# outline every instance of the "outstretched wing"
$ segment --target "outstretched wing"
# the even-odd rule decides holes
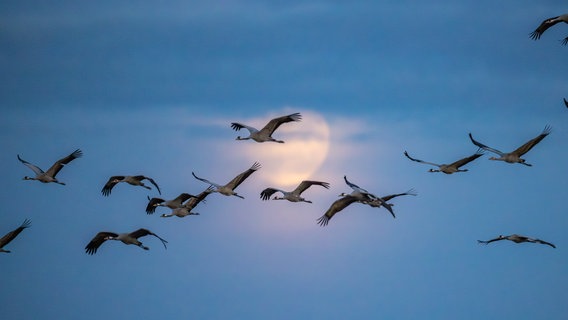
[[[2,248],[9,243],[21,233],[24,229],[29,227],[31,225],[31,221],[29,219],[25,219],[23,223],[17,228],[9,232],[1,238],[0,239],[0,248]]]
[[[318,185],[323,187],[327,189],[329,189],[330,185],[329,183],[325,182],[309,180],[303,180],[293,191],[293,193],[300,194],[313,185]]]
[[[471,140],[473,144],[484,150],[492,152],[498,154],[499,156],[503,156],[504,154],[504,153],[498,150],[485,145],[479,142],[474,139],[471,133],[469,133],[470,140]]]
[[[381,197],[384,201],[388,201],[396,197],[405,195],[409,195],[416,196],[417,194],[415,190],[416,189],[411,189],[403,193],[393,194]]]
[[[82,156],[83,154],[81,150],[77,148],[74,152],[63,158],[57,161],[48,169],[47,174],[48,176],[55,177],[58,172],[63,168],[63,166],[67,164],[73,160]]]
[[[149,201],[146,208],[146,213],[148,214],[152,214],[155,212],[157,205],[164,202],[166,200],[159,198],[151,198],[147,197]]]
[[[263,200],[269,200],[272,195],[277,192],[283,192],[279,189],[271,188],[270,187],[265,189],[260,193],[260,198]]]
[[[503,240],[506,238],[502,238],[498,237],[493,239],[487,240],[478,240],[477,239],[478,243],[483,244],[488,244],[492,242]]]
[[[200,193],[195,197],[189,199],[184,205],[182,206],[190,210],[196,207],[200,202],[204,201],[207,196],[212,192],[213,188],[214,187],[210,186],[208,188]]]
[[[138,176],[134,176],[133,178],[140,180],[140,181],[145,179],[146,180],[147,180],[155,186],[159,194],[161,195],[161,192],[159,187],[155,181],[151,178],[146,176],[140,175]]]
[[[545,31],[552,26],[560,22],[561,20],[556,19],[559,17],[554,17],[545,20],[541,22],[541,24],[530,34],[530,38],[534,40],[538,40]]]
[[[396,217],[392,208],[392,205],[387,203],[386,201],[379,197],[374,197],[376,198],[372,200],[375,201],[377,201],[386,209],[390,212],[393,217],[393,218],[397,218]]]
[[[344,180],[348,186],[354,190],[355,191],[366,194],[371,195],[368,191],[349,181],[346,177],[346,175],[344,175]]]
[[[425,164],[427,164],[435,166],[440,167],[440,164],[432,163],[433,162],[428,162],[418,159],[414,158],[409,155],[407,151],[404,151],[404,155],[409,159],[413,161]]]
[[[272,119],[259,131],[264,132],[271,136],[272,134],[281,124],[294,121],[300,121],[301,119],[301,114],[299,113],[294,113],[292,114]]]
[[[18,160],[28,167],[29,168],[37,174],[35,175],[43,174],[44,172],[42,169],[37,166],[30,163],[24,160],[18,155],[17,156]]]
[[[249,169],[243,172],[231,180],[226,186],[227,187],[233,190],[235,189],[246,179],[253,173],[257,170],[260,169],[261,165],[257,162],[255,162]]]
[[[137,239],[141,237],[143,237],[147,235],[151,235],[154,236],[160,240],[164,246],[165,249],[167,249],[166,245],[167,241],[149,230],[144,228],[141,228],[137,230],[130,233],[129,235]]]
[[[464,165],[478,158],[483,155],[484,151],[484,150],[480,148],[476,153],[470,156],[459,160],[451,164],[450,166],[454,166],[457,168],[459,168]]]
[[[539,239],[534,239],[534,242],[547,245],[552,246],[550,247],[555,248],[557,247],[553,244]]]
[[[331,218],[336,214],[344,209],[351,204],[357,201],[359,198],[349,195],[347,195],[333,202],[324,215],[317,219],[317,223],[321,226],[327,226]]]
[[[100,246],[106,241],[109,236],[113,237],[117,237],[119,235],[113,232],[98,232],[86,246],[85,248],[85,252],[90,255],[91,255],[95,254]]]
[[[113,188],[117,183],[125,178],[124,176],[111,176],[102,189],[101,192],[104,196],[109,196],[111,193],[111,191]]]
[[[538,136],[530,140],[514,151],[512,153],[517,154],[515,155],[521,156],[526,153],[530,150],[543,139],[551,132],[551,128],[548,124],[544,129],[542,133]]]
[[[238,131],[241,129],[246,128],[250,133],[257,132],[258,130],[254,128],[240,123],[234,122],[232,123],[231,124],[231,128],[236,131]]]
[[[203,178],[201,178],[195,175],[193,171],[192,174],[196,179],[211,185],[216,187],[219,188],[220,186],[219,184],[215,183]]]

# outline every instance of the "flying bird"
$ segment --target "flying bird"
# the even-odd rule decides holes
[[[429,169],[428,172],[442,172],[446,174],[450,174],[458,172],[467,172],[469,169],[461,169],[459,168],[478,158],[483,154],[483,150],[478,150],[475,154],[456,161],[450,164],[438,164],[417,159],[410,156],[407,151],[404,151],[404,155],[409,159],[413,161],[438,167],[440,169]]]
[[[127,183],[134,186],[140,186],[145,188],[149,190],[152,188],[145,185],[141,180],[147,180],[155,186],[159,194],[161,194],[160,188],[152,178],[141,175],[135,176],[111,176],[104,186],[101,191],[104,196],[109,196],[112,190],[116,184],[123,182]]]
[[[41,168],[26,161],[21,158],[17,155],[18,160],[32,170],[37,175],[34,177],[30,177],[26,176],[22,179],[27,180],[35,180],[39,181],[43,183],[48,183],[52,182],[57,183],[61,185],[65,185],[65,183],[58,181],[56,177],[57,173],[67,164],[73,160],[82,156],[83,155],[82,150],[78,149],[69,155],[63,158],[58,160],[45,172]]]
[[[341,198],[333,202],[326,212],[321,217],[317,219],[317,223],[321,226],[327,226],[331,218],[336,214],[344,209],[351,204],[356,202],[360,202],[360,197],[355,196],[351,195],[346,195]]]
[[[549,28],[560,22],[568,23],[568,14],[564,14],[562,15],[546,19],[530,34],[530,38],[534,40],[536,40],[540,39],[541,35]],[[566,45],[567,42],[568,44],[568,37],[563,40],[563,44]]]
[[[153,214],[158,206],[167,207],[171,209],[175,209],[181,207],[184,202],[191,198],[196,196],[186,193],[182,193],[175,198],[170,200],[165,200],[161,198],[154,197],[152,198],[148,197],[149,202],[146,208],[146,214]]]
[[[257,142],[266,142],[268,141],[280,143],[284,143],[284,141],[275,139],[271,136],[277,128],[284,123],[296,121],[300,121],[301,117],[300,113],[294,113],[289,115],[278,117],[271,120],[260,130],[240,123],[235,122],[231,123],[231,128],[237,131],[244,128],[249,131],[249,137],[244,137],[238,136],[235,140],[247,140],[251,139]]]
[[[176,208],[173,208],[171,214],[163,214],[159,216],[164,218],[169,217],[176,216],[181,218],[190,215],[199,215],[199,213],[191,211],[201,202],[205,200],[205,199],[212,191],[213,187],[209,186],[208,188],[194,197],[192,197],[180,206]]]
[[[9,232],[1,238],[0,239],[0,252],[9,253],[12,251],[4,249],[4,245],[5,246],[18,236],[24,229],[30,227],[31,223],[31,221],[27,219],[25,219],[23,223],[17,228]]]
[[[341,198],[333,202],[325,213],[321,217],[317,219],[317,223],[321,226],[327,226],[331,218],[336,214],[344,209],[348,206],[355,202],[366,204],[373,201],[378,201],[395,217],[394,213],[390,205],[388,204],[382,199],[370,193],[366,190],[354,184],[347,180],[346,176],[343,177],[345,181],[354,191],[350,194],[341,193]]]
[[[244,199],[244,197],[237,194],[234,190],[246,179],[253,173],[262,166],[256,161],[249,169],[243,172],[234,178],[229,182],[225,185],[221,185],[202,178],[196,176],[194,172],[191,173],[195,178],[201,181],[209,184],[215,187],[211,192],[217,192],[226,196],[235,196]]]
[[[514,234],[506,236],[500,235],[496,238],[489,240],[486,241],[482,240],[478,240],[478,243],[484,244],[488,244],[492,242],[503,240],[508,240],[512,241],[516,243],[521,243],[526,242],[543,244],[551,246],[552,248],[556,248],[557,247],[553,244],[539,239],[530,238],[528,237],[515,234]]]
[[[366,190],[351,182],[344,175],[344,180],[349,187],[354,191],[348,195],[358,198],[358,201],[365,204],[375,203],[374,207],[381,205],[390,212],[394,219],[396,218],[393,210],[391,205],[389,204],[383,199],[373,194]],[[347,194],[343,193],[339,196],[347,196]]]
[[[163,244],[165,249],[167,249],[166,245],[167,241],[163,239],[149,230],[142,228],[137,230],[130,233],[99,232],[95,236],[90,242],[86,245],[85,250],[87,254],[92,255],[96,253],[98,249],[105,241],[110,240],[117,240],[127,245],[131,245],[133,244],[138,246],[145,250],[149,250],[149,248],[143,245],[138,239],[138,238],[150,235],[154,236],[160,240]]]
[[[323,187],[329,190],[329,183],[325,182],[308,180],[304,180],[292,191],[288,192],[280,189],[270,187],[265,189],[261,192],[260,196],[262,200],[269,200],[271,195],[277,192],[281,192],[283,196],[281,197],[275,196],[272,200],[287,200],[291,202],[304,202],[311,203],[313,202],[302,197],[301,198],[301,194],[312,185],[318,185]]]
[[[508,163],[519,163],[528,166],[533,166],[530,164],[526,163],[525,159],[520,158],[530,150],[543,139],[551,132],[551,127],[547,125],[544,129],[541,134],[534,138],[530,140],[512,152],[506,153],[493,148],[487,146],[475,140],[470,132],[469,135],[472,142],[477,146],[483,149],[494,153],[500,156],[498,158],[494,157],[490,157],[489,160],[495,160],[504,161]]]

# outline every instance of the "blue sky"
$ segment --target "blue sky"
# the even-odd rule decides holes
[[[557,1],[359,1],[355,4],[343,1],[212,1],[124,2],[29,1],[0,3],[0,141],[4,180],[0,234],[9,232],[29,217],[33,225],[7,246],[13,253],[0,255],[2,275],[0,318],[34,319],[165,318],[221,319],[417,319],[566,319],[568,220],[565,213],[568,112],[561,99],[568,98],[566,48],[558,41],[568,36],[568,25],[558,23],[535,42],[527,36],[545,19],[567,12]],[[246,199],[213,194],[195,209],[201,215],[166,219],[144,212],[148,197],[157,196],[157,191],[118,185],[108,198],[99,193],[109,176],[143,174],[155,179],[167,199],[184,192],[197,194],[207,186],[191,177],[191,172],[223,184],[258,161],[263,166],[236,190]],[[524,157],[533,167],[489,161],[487,155],[467,165],[469,172],[450,175],[428,173],[428,166],[408,161],[403,152],[427,161],[448,163],[476,152],[467,135],[507,152],[539,134],[548,123],[554,131]],[[336,215],[324,229],[315,222],[346,187],[342,176],[381,196],[416,188],[418,196],[393,199],[396,220],[383,210],[355,204]],[[275,134],[285,145],[236,141],[230,122],[240,122],[259,127],[273,117],[300,111],[303,121],[284,125]],[[126,232],[145,227],[169,241],[166,251],[156,238],[141,238],[150,250],[106,242],[93,257],[84,253],[84,247],[98,231]],[[67,186],[21,180],[32,172],[16,160],[16,155],[45,169],[78,147],[85,153],[57,175]],[[260,191],[269,186],[292,190],[303,178],[331,182],[331,189],[311,188],[304,194],[313,204],[259,200]],[[484,246],[476,242],[515,232],[555,243],[557,247],[499,242]]]

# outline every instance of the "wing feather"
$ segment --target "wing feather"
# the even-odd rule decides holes
[[[275,118],[269,121],[260,131],[269,135],[267,136],[271,136],[273,133],[281,124],[294,121],[300,121],[301,119],[301,114],[299,113],[294,113],[292,114]]]
[[[117,235],[119,234],[112,232],[98,232],[86,246],[85,248],[85,252],[90,255],[91,255],[95,254],[100,246],[107,240],[106,238],[110,236],[115,237],[119,236]]]
[[[83,153],[80,149],[76,149],[74,152],[63,158],[57,161],[48,169],[47,174],[48,176],[55,177],[59,171],[63,168],[63,166],[75,159],[78,158],[82,157]]]
[[[514,151],[512,153],[517,154],[515,155],[521,156],[529,151],[537,144],[547,136],[551,131],[551,127],[547,125],[544,129],[542,133],[538,136],[530,140]]]
[[[14,239],[26,228],[30,227],[31,223],[30,219],[25,219],[23,223],[17,228],[9,232],[1,238],[0,239],[0,248],[2,248],[9,243]]]

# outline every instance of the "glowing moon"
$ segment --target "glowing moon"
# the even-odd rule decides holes
[[[239,154],[251,162],[258,161],[262,164],[261,177],[275,187],[285,187],[294,186],[306,179],[319,179],[312,176],[326,159],[329,149],[330,130],[328,125],[322,116],[317,113],[309,111],[302,111],[302,121],[282,124],[272,135],[277,139],[285,140],[283,144],[270,142],[258,143],[251,141],[238,141]],[[262,118],[247,119],[241,121],[259,129],[271,119],[283,114],[269,114]]]

